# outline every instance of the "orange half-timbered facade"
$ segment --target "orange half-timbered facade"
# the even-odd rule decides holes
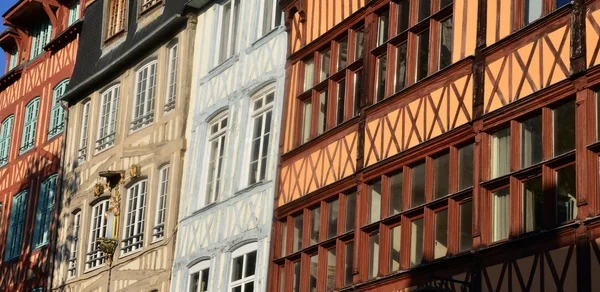
[[[72,1],[66,0],[54,1],[41,0],[37,1],[19,1],[3,14],[4,23],[8,28],[0,34],[0,46],[5,52],[7,59],[5,73],[0,79],[0,250],[0,291],[47,291],[52,267],[55,232],[57,222],[54,207],[60,196],[61,154],[63,150],[63,134],[65,130],[65,112],[59,100],[66,90],[75,62],[78,35],[81,25],[79,0]]]
[[[484,291],[597,291],[600,285],[600,235],[600,66],[600,1],[528,0],[345,0],[341,1],[283,0],[288,32],[288,58],[286,66],[286,86],[273,234],[269,272],[269,291],[303,291]]]

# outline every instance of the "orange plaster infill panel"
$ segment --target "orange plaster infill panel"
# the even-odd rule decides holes
[[[454,6],[453,17],[454,24],[453,31],[454,31],[452,59],[454,63],[468,56],[474,55],[476,44],[476,36],[477,18],[468,16],[477,15],[478,0],[456,0]]]
[[[589,67],[592,67],[600,63],[600,61],[598,49],[600,49],[598,46],[600,39],[600,6],[595,5],[598,7],[593,7],[588,10],[586,14],[586,57]]]
[[[296,99],[297,91],[296,93],[296,88],[298,88],[299,76],[299,69],[300,67],[299,62],[287,69],[291,71],[289,81],[289,88],[287,92],[287,105],[284,112],[286,119],[285,118],[286,123],[284,126],[286,130],[284,131],[285,135],[283,142],[283,153],[290,151],[294,146],[294,137],[297,132],[301,130],[300,128],[302,125],[296,121],[296,117],[297,107],[298,103]]]

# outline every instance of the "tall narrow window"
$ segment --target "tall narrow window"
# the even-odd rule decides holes
[[[428,76],[429,60],[429,29],[428,29],[417,35],[417,40],[416,63],[416,82]],[[422,0],[419,2],[429,2],[429,0]]]
[[[357,193],[353,192],[346,195],[346,204],[345,208],[346,212],[345,223],[345,230],[343,231],[348,232],[354,230],[356,222],[355,223],[356,209],[356,194]]]
[[[444,69],[452,63],[452,48],[453,36],[452,32],[453,28],[453,21],[452,16],[440,22],[440,42],[438,66],[439,70]]]
[[[377,70],[376,81],[377,79],[376,88],[376,102],[378,102],[384,99],[385,97],[387,74],[387,55],[383,55],[378,57],[377,60]]]
[[[240,10],[240,0],[230,0],[222,5],[222,9],[220,21],[220,37],[218,55],[218,63],[221,63],[234,55],[236,49]]]
[[[38,113],[40,101],[40,97],[36,97],[27,104],[25,109],[25,113],[23,130],[21,146],[20,151],[20,155],[34,148],[35,143],[36,129],[37,127]]]
[[[347,38],[338,42],[338,54],[337,71],[339,71],[347,66],[348,52],[348,40]]]
[[[165,225],[167,206],[167,197],[169,185],[169,177],[170,167],[171,166],[167,165],[162,167],[159,171],[159,184],[157,202],[157,207],[154,226],[153,231],[153,241],[161,240],[164,236]]]
[[[69,11],[68,26],[70,26],[74,23],[79,19],[80,5],[80,0],[75,0],[69,7]]]
[[[232,259],[231,278],[229,286],[229,292],[253,292],[255,289],[255,272],[257,261],[257,243],[252,243],[241,247],[232,253]]]
[[[449,153],[446,153],[434,159],[434,185],[433,189],[434,193],[434,199],[438,199],[448,195],[449,187],[449,177],[450,157]]]
[[[541,0],[525,0],[524,14],[525,18],[524,20],[525,24],[526,25],[527,25],[541,17],[542,13],[542,5],[543,1]]]
[[[459,211],[459,221],[460,219],[459,228],[459,232],[460,236],[459,239],[459,250],[463,251],[471,249],[473,244],[472,235],[472,200],[464,203],[460,204]]]
[[[336,200],[327,203],[328,207],[327,234],[327,239],[332,238],[336,236],[337,235],[338,213],[338,208],[339,206],[337,198]]]
[[[86,256],[86,270],[94,269],[101,266],[105,263],[106,259],[104,253],[98,249],[96,241],[97,238],[106,237],[107,235],[107,218],[105,214],[108,210],[109,204],[109,200],[104,200],[97,203],[92,207],[91,218],[91,222],[88,245],[88,248]]]
[[[381,216],[381,198],[382,188],[381,181],[377,181],[369,186],[369,217],[368,223],[372,223],[380,220]]]
[[[458,189],[461,190],[471,187],[473,184],[473,142],[460,148],[458,152],[459,159],[458,162],[458,166],[459,170],[458,175]]]
[[[352,284],[353,280],[353,275],[354,253],[354,243],[355,242],[351,241],[345,244],[344,266],[344,285],[348,285]]]
[[[109,14],[107,26],[107,30],[106,39],[108,39],[113,36],[119,33],[125,29],[126,19],[127,16],[126,13],[127,0],[110,0],[109,7]]]
[[[402,0],[398,2],[397,11],[397,18],[396,22],[397,26],[397,33],[403,32],[404,31],[408,28],[409,22],[410,0]]]
[[[445,257],[447,253],[448,249],[448,209],[444,209],[435,213],[435,219],[434,250],[434,259]]]
[[[48,133],[48,140],[63,132],[64,128],[64,109],[62,105],[61,97],[65,94],[69,80],[67,79],[62,81],[54,88],[50,121]]]
[[[21,251],[22,239],[25,224],[27,200],[27,191],[21,191],[13,197],[12,207],[10,214],[9,223],[4,255],[4,261],[6,261],[19,257]]]
[[[318,119],[318,123],[317,134],[319,135],[325,132],[327,128],[327,123],[328,101],[328,91],[326,90],[319,94],[319,98]]]
[[[319,82],[321,82],[328,78],[330,75],[331,52],[331,51],[332,50],[328,49],[322,52],[321,52],[320,77]]]
[[[38,248],[48,244],[50,236],[50,230],[52,218],[52,212],[54,208],[54,200],[56,192],[56,187],[57,175],[53,175],[43,181],[40,188],[39,199],[37,203],[37,207],[35,227],[33,241],[34,248]]]
[[[18,65],[19,61],[19,56],[17,47],[10,52],[10,58],[8,71],[12,70],[14,68]]]
[[[71,234],[71,240],[69,256],[68,269],[67,274],[68,272],[68,278],[74,278],[77,274],[77,258],[78,254],[77,252],[79,240],[80,227],[81,219],[81,212],[79,211],[73,215],[73,220]]]
[[[192,292],[209,292],[209,287],[208,283],[209,281],[209,273],[210,269],[209,267],[210,263],[207,259],[197,264],[190,268],[189,273],[190,273],[189,280],[189,287],[187,291]]]
[[[410,251],[410,265],[415,266],[421,264],[422,259],[423,255],[423,218],[412,220],[410,228],[411,232],[410,245],[411,250]]]
[[[95,149],[98,151],[102,151],[114,145],[115,141],[116,126],[117,118],[119,95],[120,86],[118,84],[103,92],[101,98],[101,103],[98,132],[97,137],[96,145]]]
[[[311,136],[311,131],[312,109],[312,101],[309,99],[304,102],[303,103],[303,113],[302,134],[302,142],[304,143],[310,140]]]
[[[317,292],[318,270],[318,254],[315,254],[310,257],[309,276],[309,292]]]
[[[337,85],[337,97],[336,104],[337,102],[336,115],[336,125],[337,125],[341,124],[344,120],[345,107],[346,103],[346,79],[342,79]]]
[[[217,200],[221,190],[221,181],[223,164],[226,148],[225,142],[228,123],[228,113],[226,112],[217,117],[209,124],[208,151],[208,171],[206,187],[205,205],[211,204]]]
[[[557,107],[553,111],[553,151],[555,157],[575,149],[575,101],[571,101]]]
[[[355,51],[354,61],[358,61],[357,60],[362,58],[364,54],[365,40],[365,30],[366,29],[362,28],[360,29],[355,31],[355,45],[354,43]]]
[[[319,242],[320,228],[320,221],[321,223],[320,216],[321,212],[320,211],[320,207],[316,207],[310,211],[310,216],[309,237],[309,245],[313,245]]]
[[[6,118],[2,122],[0,130],[0,167],[7,164],[9,156],[13,125],[14,115],[12,115]]]
[[[377,277],[379,270],[379,233],[377,233],[369,236],[369,244],[368,249],[369,247],[368,262],[368,278],[371,279]]]
[[[389,266],[388,268],[390,272],[396,271],[400,269],[400,257],[401,257],[400,253],[401,243],[401,226],[397,226],[390,229],[389,236]]]
[[[411,192],[411,199],[410,201],[411,207],[415,207],[425,203],[425,162],[415,166],[411,170],[411,184],[410,188]]]
[[[46,17],[42,16],[34,25],[31,36],[32,36],[31,40],[31,44],[30,59],[33,60],[44,52],[44,47],[50,42],[52,33],[52,26],[49,19]]]
[[[354,76],[354,83],[353,94],[354,100],[353,104],[354,108],[352,112],[354,115],[358,115],[360,111],[360,98],[362,94],[363,71],[362,69],[355,72],[353,78]]]
[[[153,61],[139,69],[136,73],[136,87],[135,100],[133,112],[133,117],[131,123],[131,130],[133,131],[151,123],[154,117],[154,102],[156,87],[156,78],[157,62]]]
[[[509,234],[510,212],[510,200],[509,202],[510,195],[509,188],[507,187],[496,191],[492,193],[492,241],[497,241],[507,239]]]
[[[491,135],[491,169],[490,178],[496,178],[508,174],[510,171],[510,128],[506,128],[496,132]]]
[[[378,25],[377,46],[379,46],[386,42],[388,40],[389,24],[389,10],[385,10],[378,14]]]
[[[252,138],[250,155],[249,178],[248,184],[250,185],[264,180],[266,177],[268,167],[267,162],[271,134],[273,105],[275,92],[271,90],[260,94],[252,100],[252,110],[251,117],[253,121],[252,124]]]
[[[431,0],[418,0],[418,21],[421,21],[430,16],[431,12]]]
[[[300,214],[293,218],[293,237],[292,248],[292,252],[296,252],[302,249],[303,243],[303,216],[304,215]]]
[[[272,30],[276,28],[281,24],[282,14],[281,10],[279,6],[279,1],[275,0],[262,0],[262,18],[260,32],[260,36],[264,36]]]
[[[83,104],[82,108],[81,129],[78,154],[78,162],[83,163],[87,158],[88,139],[89,131],[89,124],[90,106],[91,102],[89,100]]]
[[[542,188],[542,176],[537,177],[526,181],[522,184],[523,191],[523,224],[524,232],[529,232],[543,229],[544,225],[544,198]]]
[[[125,217],[125,226],[122,243],[121,244],[121,251],[123,255],[137,250],[141,248],[143,244],[146,201],[147,189],[147,180],[143,180],[135,184],[127,190],[126,212]]]
[[[304,63],[305,65],[304,70],[304,91],[305,91],[313,87],[314,83],[314,59],[310,59],[305,61]]]
[[[557,205],[557,219],[559,224],[568,221],[576,219],[578,211],[576,196],[576,168],[574,164],[556,170]]]
[[[326,282],[326,290],[327,292],[332,291],[335,289],[335,285],[336,265],[336,248],[332,248],[327,251],[327,266],[326,268],[327,272],[326,277],[327,275]]]
[[[392,216],[401,212],[402,210],[402,202],[403,178],[403,174],[404,173],[400,172],[390,176],[389,208],[388,215]]]
[[[177,93],[178,65],[178,45],[177,43],[170,46],[168,50],[168,63],[167,90],[165,103],[164,108],[164,112],[168,112],[174,109],[176,100]]]
[[[395,83],[395,92],[398,92],[406,87],[406,80],[407,58],[407,42],[400,44],[396,49],[396,60]]]

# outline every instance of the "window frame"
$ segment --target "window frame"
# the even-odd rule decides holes
[[[37,127],[39,116],[39,109],[41,101],[41,98],[38,96],[29,101],[25,107],[23,122],[23,132],[21,142],[21,146],[19,150],[19,155],[23,155],[31,150],[35,147],[37,131]]]
[[[157,201],[153,231],[153,238],[152,243],[157,242],[163,239],[165,234],[166,221],[167,217],[166,215],[168,202],[169,184],[170,166],[171,165],[167,164],[158,169],[159,175],[157,194]]]
[[[228,284],[228,291],[233,292],[233,289],[237,287],[242,287],[242,292],[245,291],[245,285],[253,281],[255,288],[257,277],[256,279],[257,270],[259,259],[258,246],[258,242],[251,242],[235,249],[231,254],[231,264],[229,270],[230,270]],[[233,281],[233,261],[238,257],[243,257],[242,265],[243,267],[241,277],[241,279]],[[256,252],[255,265],[254,264],[255,269],[254,274],[244,277],[246,270],[247,262],[246,262],[248,253],[249,254],[253,252]]]
[[[70,80],[68,79],[64,79],[55,86],[53,90],[53,95],[51,113],[48,132],[48,140],[49,140],[57,136],[63,132],[65,127],[65,121],[64,117],[65,115],[65,111],[63,107],[63,103],[61,99],[65,93],[67,89],[68,84]]]
[[[49,43],[52,38],[53,28],[50,20],[44,12],[42,18],[37,21],[31,31],[31,39],[30,60],[33,60],[40,56],[44,53],[44,47]]]
[[[189,267],[188,274],[188,284],[187,291],[194,292],[192,291],[191,290],[191,279],[193,274],[199,273],[199,278],[200,280],[202,276],[204,271],[206,271],[209,273],[208,278],[207,286],[205,290],[203,291],[197,291],[200,292],[205,292],[210,291],[210,260],[206,259],[208,260],[203,260],[199,262],[190,268]],[[201,287],[197,288],[201,290]]]
[[[257,36],[258,34],[257,40],[265,36],[282,25],[283,16],[283,12],[279,5],[279,0],[261,0],[260,5],[260,11],[258,21]],[[265,22],[267,19],[265,15],[266,13],[266,5],[267,1],[271,1],[272,4],[269,19],[271,19],[271,22],[268,28],[265,29]]]
[[[239,7],[243,4],[240,0],[228,0],[220,5],[218,20],[218,34],[219,38],[216,44],[216,50],[215,67],[223,63],[237,54],[239,40],[237,38],[240,33],[238,27],[241,14],[237,11],[244,11]],[[231,5],[227,35],[223,34],[224,20],[224,13],[226,5]],[[227,46],[224,52],[222,47],[223,45]]]
[[[246,159],[247,179],[244,185],[249,186],[262,182],[268,179],[271,175],[270,162],[271,145],[273,140],[273,130],[274,126],[276,93],[274,85],[269,85],[252,96],[249,103],[250,112],[249,113],[249,126],[247,142],[250,146],[249,152]],[[253,142],[258,139],[258,158],[256,158],[256,171],[259,175],[253,179],[252,165],[255,161],[252,156],[256,145]],[[259,118],[261,127],[258,137],[254,137],[256,124]],[[270,113],[271,118],[267,133],[267,117]],[[255,108],[257,101],[260,101],[261,107]],[[273,97],[271,101],[267,101],[270,94]],[[265,135],[267,140],[265,143]]]
[[[0,167],[7,165],[10,157],[10,147],[14,125],[14,115],[11,114],[3,120],[0,126]]]
[[[86,259],[84,273],[95,270],[104,266],[106,262],[105,254],[97,247],[96,239],[99,238],[108,236],[107,231],[108,223],[106,213],[109,208],[109,199],[107,198],[96,202],[91,207],[90,229],[88,236],[88,246],[86,250]]]
[[[115,37],[119,35],[126,30],[128,18],[128,0],[111,0],[107,2],[107,6],[105,10],[106,14],[106,18],[105,41],[110,40]]]
[[[68,28],[70,26],[79,20],[80,16],[81,9],[80,6],[80,0],[74,0],[69,7],[69,15],[67,25]]]
[[[77,158],[79,165],[87,160],[89,134],[90,130],[89,126],[90,126],[91,101],[87,100],[82,104],[81,109],[81,126],[78,149]]]
[[[70,244],[69,255],[67,267],[67,279],[72,279],[76,277],[78,272],[77,262],[78,254],[78,248],[81,224],[81,217],[82,211],[78,210],[72,214],[73,218],[71,229],[72,240]]]
[[[12,197],[12,203],[9,221],[4,257],[4,262],[10,261],[19,258],[21,253],[23,238],[23,234],[25,226],[27,205],[28,190],[21,190]],[[17,236],[14,235],[16,231]]]
[[[118,119],[118,111],[120,95],[120,84],[118,83],[111,86],[102,92],[100,96],[99,112],[95,146],[96,155],[108,149],[112,148],[115,144],[117,128],[116,126]],[[108,106],[108,111],[106,110],[105,106]],[[103,119],[105,119],[105,123],[103,123]],[[107,101],[108,98],[112,99]]]
[[[143,249],[144,245],[144,235],[145,231],[147,200],[149,183],[148,185],[148,179],[142,179],[134,183],[127,188],[126,200],[125,217],[124,225],[120,247],[120,256],[123,257],[134,253]]]
[[[55,203],[54,202],[57,192],[57,186],[58,174],[54,174],[44,179],[41,184],[37,203],[36,220],[33,239],[33,246],[34,250],[45,246],[49,244],[53,212]],[[45,201],[46,205],[42,205]],[[41,219],[41,221],[37,220]]]
[[[134,100],[132,108],[132,116],[131,120],[130,133],[138,131],[152,124],[154,120],[155,104],[157,85],[158,60],[153,60],[148,62],[135,71],[135,75]]]
[[[229,111],[226,110],[211,118],[207,126],[207,130],[206,149],[209,151],[205,151],[206,170],[203,181],[207,187],[203,191],[203,199],[200,203],[200,206],[207,206],[216,203],[219,199],[222,192],[222,178],[224,174],[222,170],[226,166],[225,164],[227,157],[227,153],[228,149],[227,145],[228,137],[228,133],[230,128]],[[223,146],[223,156],[217,157],[215,167],[213,171],[213,178],[210,177],[210,168],[211,163],[210,159],[213,149],[211,146],[215,141],[217,144],[217,149],[221,149]],[[217,126],[218,130],[214,133],[210,133],[212,126]],[[211,187],[215,185],[215,181],[217,184],[217,191]],[[218,173],[222,173],[220,177],[216,177]],[[226,121],[226,125],[222,126],[223,121]],[[208,186],[212,189],[209,191]]]
[[[177,98],[178,87],[179,67],[179,42],[174,42],[168,47],[167,52],[168,59],[167,60],[167,78],[165,99],[165,103],[163,109],[164,114],[168,113],[175,109],[176,102]]]

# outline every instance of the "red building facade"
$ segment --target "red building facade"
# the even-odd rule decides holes
[[[60,187],[58,178],[61,174],[61,157],[66,114],[59,100],[66,90],[76,57],[78,33],[81,26],[79,0],[41,1],[19,1],[3,15],[7,30],[0,34],[0,45],[7,57],[5,75],[0,78],[0,121],[2,129],[0,157],[0,265],[0,291],[46,291],[51,271],[54,252],[53,240],[57,221],[55,209]]]

